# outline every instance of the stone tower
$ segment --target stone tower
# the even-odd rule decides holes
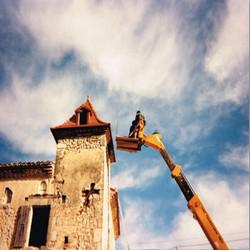
[[[11,249],[54,249],[111,250],[115,249],[115,240],[120,235],[119,218],[118,193],[110,187],[110,166],[115,160],[110,124],[102,121],[98,117],[89,99],[76,109],[74,114],[67,122],[50,129],[57,143],[56,158],[55,162],[44,162],[0,164],[0,195],[5,196],[7,192],[11,193],[11,199],[7,202],[8,197],[4,200],[0,209],[0,240],[6,244],[0,250]],[[25,173],[23,172],[24,166],[28,166]],[[10,171],[14,165],[16,171]],[[41,174],[37,175],[39,167]],[[10,179],[11,173],[22,173],[14,174]],[[3,234],[8,231],[8,236]]]
[[[85,245],[86,249],[110,249],[109,230],[110,191],[110,164],[115,161],[111,133],[110,124],[102,121],[98,117],[89,100],[87,100],[84,104],[77,108],[74,115],[68,121],[61,125],[51,129],[57,143],[57,147],[55,167],[55,187],[58,195],[64,196],[65,202],[68,206],[64,213],[61,213],[61,208],[57,211],[61,224],[58,228],[69,225],[76,219],[75,214],[82,214],[81,218],[82,220],[79,224],[77,229],[72,230],[72,238],[76,234],[83,246]],[[68,236],[68,241],[71,238],[68,231],[62,232],[61,238]],[[53,222],[51,232],[56,231],[57,225]]]

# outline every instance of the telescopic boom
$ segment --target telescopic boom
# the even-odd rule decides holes
[[[229,248],[213,222],[197,194],[194,191],[185,176],[180,165],[175,164],[171,158],[169,154],[162,141],[162,137],[159,133],[155,133],[151,135],[146,135],[145,136],[143,132],[143,136],[138,136],[138,134],[136,138],[131,138],[126,136],[122,137],[116,137],[117,149],[132,152],[136,152],[141,150],[141,145],[146,145],[154,149],[159,151],[170,171],[172,176],[175,180],[181,190],[187,201],[187,207],[192,211],[193,217],[197,220],[210,243],[214,250],[229,250]]]

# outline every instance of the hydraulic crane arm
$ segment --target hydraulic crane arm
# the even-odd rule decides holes
[[[174,163],[169,154],[162,141],[162,137],[159,133],[155,133],[151,135],[144,135],[140,138],[116,137],[117,144],[117,148],[121,150],[130,151],[135,152],[140,150],[142,145],[146,145],[154,149],[159,151],[170,171],[172,176],[175,180],[181,190],[187,201],[188,208],[190,209],[192,213],[194,218],[198,221],[202,229],[214,250],[229,250],[228,246],[219,232],[213,222],[198,196],[194,191],[185,176],[182,170],[181,166]]]
[[[213,248],[217,250],[227,250],[229,249],[226,243],[214,224],[207,211],[206,210],[197,194],[196,195],[191,186],[185,176],[180,166],[174,163],[162,142],[161,135],[158,133],[142,137],[142,143],[151,147],[159,151],[160,152],[168,167],[171,172],[172,177],[173,177],[181,190],[186,199],[188,203],[188,207],[192,212],[194,217],[199,223],[204,232]]]

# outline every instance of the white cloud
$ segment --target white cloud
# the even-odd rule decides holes
[[[85,88],[83,82],[81,92],[79,90],[80,81],[73,72],[53,77],[44,72],[44,80],[36,87],[21,82],[33,82],[30,78],[30,72],[19,81],[13,83],[11,88],[1,94],[3,107],[7,106],[8,100],[13,93],[16,99],[13,103],[19,106],[18,112],[10,110],[14,115],[18,114],[26,118],[32,109],[26,103],[39,102],[39,110],[51,110],[52,116],[45,112],[38,111],[40,121],[35,130],[31,119],[26,123],[25,136],[20,131],[16,133],[14,124],[19,122],[17,118],[11,117],[12,121],[2,120],[3,130],[12,142],[15,141],[25,152],[35,152],[52,153],[52,145],[42,149],[37,146],[52,141],[49,134],[45,137],[40,133],[48,129],[48,123],[54,124],[55,117],[63,119],[67,119],[76,106],[80,104],[86,95],[90,94],[97,111],[104,120],[111,121],[114,129],[119,120],[119,129],[122,134],[126,133],[136,110],[141,109],[145,111],[148,122],[147,129],[153,132],[155,128],[175,139],[175,147],[184,148],[201,137],[206,136],[217,121],[214,116],[195,118],[197,109],[193,103],[196,99],[196,83],[189,81],[190,73],[197,62],[197,46],[200,41],[195,38],[194,33],[199,32],[188,21],[183,27],[183,22],[187,20],[181,16],[180,6],[175,3],[164,8],[152,8],[154,1],[83,1],[79,0],[71,1],[35,1],[26,0],[20,1],[17,15],[19,22],[16,26],[30,32],[34,39],[32,45],[35,51],[35,56],[43,55],[48,61],[48,65],[56,60],[60,61],[66,51],[73,51],[77,62],[87,63],[90,69],[95,75],[95,79],[88,79],[88,84],[99,79],[104,80],[101,84],[105,91],[96,88],[91,91]],[[238,104],[242,103],[242,97],[244,81],[236,80],[214,85],[204,84],[204,93],[198,96],[198,107],[207,102],[215,104],[231,101]],[[33,143],[29,141],[30,146],[24,145],[24,138],[38,138],[34,148]],[[57,88],[63,90],[62,100],[57,96],[53,96]],[[198,10],[201,3],[196,1],[190,1],[191,6]],[[49,101],[38,98],[40,90],[42,96],[50,96]],[[57,111],[64,101],[65,112]],[[216,118],[220,117],[221,112],[216,112]],[[152,105],[147,104],[153,100]],[[201,22],[197,17],[197,23]]]
[[[124,1],[120,2],[114,1],[107,1],[103,2],[95,1],[84,1],[76,0],[72,2],[64,1],[44,2],[22,1],[20,8],[20,21],[31,31],[40,47],[51,57],[57,57],[63,53],[68,49],[73,49],[86,62],[90,65],[93,72],[107,80],[108,84],[110,90],[124,91],[137,94],[138,96],[149,97],[162,97],[171,100],[179,94],[187,82],[187,75],[191,64],[187,63],[186,53],[182,45],[185,45],[179,30],[178,16],[173,13],[173,10],[163,10],[154,14],[149,14],[152,1]],[[189,48],[189,53],[196,47]],[[38,23],[37,20],[43,20]]]
[[[230,0],[226,2],[227,4],[226,14],[221,23],[217,23],[217,33],[213,42],[211,42],[205,59],[204,66],[207,72],[213,76],[216,81],[214,85],[213,83],[206,84],[203,92],[199,97],[197,102],[199,107],[214,105],[230,102],[240,106],[245,101],[248,96],[249,66],[248,67],[249,47],[249,14],[248,1],[238,1]]]
[[[249,171],[249,146],[247,145],[243,146],[230,146],[228,150],[222,154],[219,158],[220,162],[226,166],[235,168],[239,168],[244,170]]]
[[[204,132],[207,128],[208,127],[203,125],[201,121],[197,121],[199,122],[193,122],[184,126],[181,127],[180,132],[177,137],[176,141],[174,143],[184,147],[191,142],[195,141],[201,134],[204,134]]]
[[[128,245],[132,249],[136,249],[139,244],[141,250],[141,243],[152,240],[152,230],[151,232],[152,227],[160,218],[155,217],[154,213],[155,205],[153,202],[139,199],[131,201],[130,199],[126,199],[124,204],[122,204],[123,208],[126,203],[126,209],[121,220],[121,224],[122,234],[120,239],[118,243],[118,250],[119,246],[123,246],[121,249],[128,249]]]
[[[227,4],[226,16],[222,24],[218,24],[219,28],[217,37],[215,41],[212,45],[206,59],[206,67],[208,71],[215,75],[219,80],[223,80],[229,77],[235,69],[245,61],[248,57],[249,43],[249,11],[248,6],[249,2],[245,0],[240,1],[230,0],[226,2]]]
[[[153,182],[155,177],[156,178],[162,174],[161,167],[159,166],[148,168],[143,167],[143,171],[140,170],[141,166],[136,168],[133,164],[133,169],[132,169],[128,166],[127,165],[126,170],[124,170],[113,176],[111,182],[112,180],[112,185],[118,188],[119,190],[129,188],[143,188]],[[137,170],[140,169],[139,171]]]
[[[203,87],[203,91],[198,97],[196,101],[196,107],[199,111],[203,109],[211,107],[215,107],[221,104],[229,104],[227,103],[233,104],[239,106],[247,102],[248,92],[248,73],[246,69],[242,69],[244,72],[241,74],[231,76],[231,79],[228,79],[222,82],[211,83]]]
[[[196,190],[218,229],[231,248],[243,247],[248,248],[249,244],[248,240],[236,241],[240,238],[247,238],[249,234],[249,215],[248,211],[249,197],[249,184],[247,179],[230,181],[230,183],[223,178],[212,173],[206,173],[204,177],[195,175],[190,178],[192,181]],[[126,202],[128,206],[125,215],[125,221],[127,229],[127,237],[130,244],[131,248],[156,248],[160,246],[167,248],[183,245],[189,245],[202,244],[208,245],[200,245],[198,249],[207,249],[209,244],[197,221],[193,219],[191,212],[187,210],[183,212],[177,213],[173,220],[168,222],[168,226],[172,225],[172,228],[167,231],[155,232],[152,229],[160,222],[156,211],[158,204],[153,205],[148,201],[138,201],[130,200]]]
[[[49,130],[49,128],[60,124],[71,116],[75,101],[74,101],[79,92],[80,86],[73,82],[72,78],[66,75],[62,76],[52,77],[44,80],[40,85],[32,86],[29,78],[21,78],[13,73],[13,83],[0,94],[0,105],[3,111],[0,114],[0,131],[11,141],[15,144],[17,148],[27,153],[51,155],[55,153],[55,143],[53,143],[53,137]]]

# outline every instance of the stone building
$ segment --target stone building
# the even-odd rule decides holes
[[[115,160],[110,123],[103,122],[98,117],[89,99],[85,103],[76,109],[74,115],[64,123],[51,129],[57,145],[55,162],[47,161],[8,163],[0,164],[0,250],[15,249],[54,249],[61,250],[65,249],[98,250],[115,250],[115,241],[120,234],[118,196],[116,190],[110,187],[110,166]]]

